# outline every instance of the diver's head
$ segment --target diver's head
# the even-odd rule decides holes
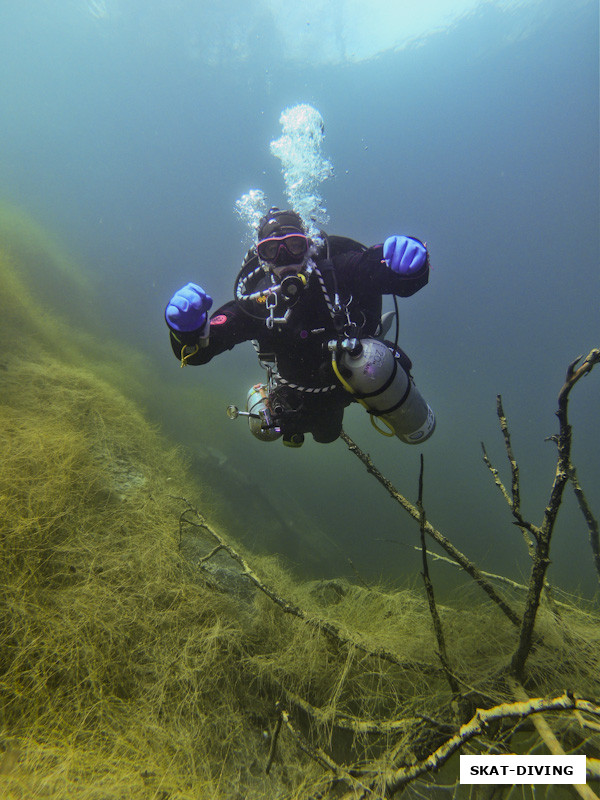
[[[306,262],[311,244],[300,216],[292,210],[282,211],[276,208],[271,208],[267,214],[261,219],[258,229],[257,253],[263,268],[279,274],[291,271],[300,271]]]

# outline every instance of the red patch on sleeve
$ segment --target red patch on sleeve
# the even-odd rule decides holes
[[[227,320],[227,316],[222,314],[216,316],[211,319],[210,324],[211,326],[216,325],[220,325],[224,324]]]

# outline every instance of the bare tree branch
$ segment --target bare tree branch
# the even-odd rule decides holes
[[[501,395],[497,395],[497,413],[499,420],[505,443],[505,447],[510,465],[511,471],[512,508],[515,515],[520,515],[520,493],[519,468],[513,453],[511,443],[509,430],[503,408]]]
[[[283,720],[283,715],[281,711],[279,711],[277,721],[271,739],[267,763],[265,768],[265,772],[268,776],[275,756],[279,736]]]
[[[587,700],[577,699],[566,691],[563,695],[549,699],[541,698],[502,704],[486,710],[479,709],[469,722],[462,726],[456,735],[451,738],[425,759],[411,766],[398,769],[386,782],[387,796],[392,795],[413,780],[421,775],[439,768],[466,743],[485,732],[488,725],[495,721],[507,719],[524,719],[533,714],[543,711],[569,710],[576,709],[600,718],[600,706],[596,706]]]
[[[581,511],[587,523],[594,562],[598,573],[599,582],[600,580],[600,535],[598,522],[592,512],[586,497],[578,481],[575,468],[571,462],[569,477]]]
[[[566,755],[563,748],[543,715],[539,714],[532,717],[533,724],[542,740],[552,755]],[[589,787],[585,784],[572,784],[574,789],[583,800],[598,800],[597,794]],[[511,689],[516,699],[525,702],[530,699],[522,685],[513,679],[509,677],[508,682]]]
[[[429,522],[425,522],[425,532],[435,540],[448,554],[455,561],[473,578],[480,587],[503,612],[516,627],[521,625],[521,616],[498,594],[493,586],[485,578],[482,572],[439,531],[432,526]],[[418,522],[420,521],[420,513],[416,506],[409,502],[374,465],[370,457],[361,450],[346,432],[342,431],[341,437],[351,451],[365,466],[368,472],[374,476],[384,487],[393,499]]]
[[[374,800],[384,800],[383,796],[368,789],[366,785],[362,783],[343,767],[335,762],[322,748],[313,746],[303,734],[295,728],[290,719],[287,711],[282,710],[281,714],[282,722],[295,740],[301,750],[322,767],[334,774],[336,778],[336,782],[343,781],[345,785],[351,786],[355,797],[357,797],[357,791],[364,795],[365,791]]]
[[[534,526],[523,518],[520,512],[520,497],[519,490],[517,490],[517,496],[518,502],[515,506],[515,491],[514,487],[515,479],[515,474],[513,471],[513,493],[511,498],[500,478],[498,470],[492,464],[488,456],[484,443],[481,442],[484,462],[492,474],[495,483],[499,488],[511,511],[516,520],[516,524],[521,528],[526,546],[531,557],[533,558],[535,553],[535,548],[533,539],[537,538],[538,533]],[[505,443],[508,435],[508,429],[506,419],[502,408],[500,395],[499,394],[497,400],[501,415],[500,419],[503,432],[506,430]],[[509,452],[509,458],[511,465],[514,463],[517,476],[517,488],[518,486],[518,468],[511,450]]]
[[[280,596],[272,589],[262,582],[244,558],[215,531],[195,507],[184,498],[181,498],[188,506],[179,518],[179,536],[181,542],[183,526],[187,524],[204,530],[216,540],[217,545],[210,553],[199,560],[200,566],[220,551],[225,551],[242,568],[241,575],[249,579],[257,588],[274,602],[283,612],[296,617],[326,636],[342,645],[354,647],[370,656],[382,659],[404,669],[414,670],[430,673],[440,671],[435,665],[411,661],[404,661],[393,653],[381,647],[371,647],[343,633],[337,625],[324,619],[311,616],[305,611],[290,601]]]
[[[452,693],[456,698],[461,692],[457,681],[450,667],[441,620],[437,609],[433,585],[430,579],[427,557],[427,551],[425,541],[425,529],[426,519],[423,501],[423,486],[424,464],[423,453],[420,457],[420,469],[417,507],[420,514],[420,529],[423,570],[422,575],[427,595],[429,607],[438,648],[438,654]]]
[[[572,430],[568,420],[568,404],[569,394],[574,385],[600,361],[600,350],[594,349],[588,355],[580,367],[576,369],[580,356],[569,365],[565,382],[559,393],[557,416],[559,420],[559,433],[557,438],[558,456],[555,475],[544,517],[536,538],[536,552],[530,578],[525,610],[521,627],[518,645],[511,661],[510,670],[518,679],[522,680],[525,663],[531,648],[534,626],[547,569],[550,562],[549,556],[551,539],[558,512],[560,507],[565,486],[569,478],[572,467],[570,459],[572,439]]]

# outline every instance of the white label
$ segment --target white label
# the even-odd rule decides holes
[[[520,755],[508,754],[506,755],[460,755],[460,784],[586,784],[586,755]]]

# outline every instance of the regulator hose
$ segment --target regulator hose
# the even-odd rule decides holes
[[[375,429],[381,434],[387,437],[392,437],[396,435],[396,433],[392,425],[382,417],[381,420],[386,426],[390,430],[386,431],[380,428],[376,423],[376,416],[363,399],[356,394],[348,382],[345,380],[340,371],[337,362],[336,352],[335,349],[332,353],[332,368],[336,376],[342,385],[354,398],[358,402],[366,409],[370,417],[371,423]]]

